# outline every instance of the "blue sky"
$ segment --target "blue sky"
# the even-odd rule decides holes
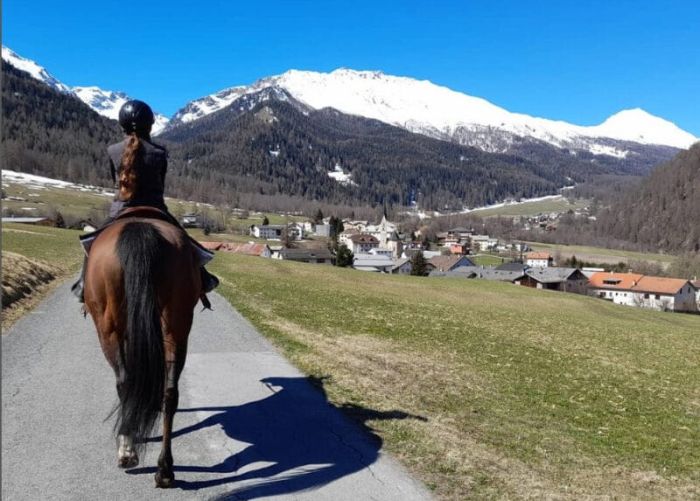
[[[700,1],[589,0],[519,1],[327,1],[144,1],[139,5],[130,2],[92,1],[6,0],[3,4],[3,43],[23,56],[35,60],[68,85],[97,85],[145,100],[168,116],[189,100],[290,69],[329,71],[338,67],[381,70],[386,73],[426,79],[490,101],[509,110],[586,125],[596,124],[623,108],[640,107],[672,121],[700,137]]]

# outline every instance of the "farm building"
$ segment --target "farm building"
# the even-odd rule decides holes
[[[353,268],[360,271],[378,272],[385,273],[391,273],[394,266],[394,263],[390,257],[385,255],[361,254],[356,254],[353,259]]]
[[[471,278],[490,280],[501,281],[519,284],[519,281],[526,276],[524,272],[520,271],[515,271],[499,270],[493,267],[473,266],[463,266],[452,271],[442,272],[436,270],[431,272],[429,276],[434,277],[439,277],[444,276],[448,277]]]
[[[599,272],[592,275],[589,282],[589,294],[612,301],[617,304],[647,308],[665,311],[697,312],[698,308],[696,296],[697,290],[689,280],[674,278],[656,277],[630,273]]]
[[[393,261],[393,266],[391,270],[391,274],[398,274],[407,275],[411,273],[412,269],[412,264],[410,259],[406,258],[400,258]]]
[[[520,281],[520,285],[541,289],[556,290],[564,292],[569,292],[581,294],[586,294],[587,290],[588,278],[578,269],[574,268],[552,267],[532,267],[525,270],[525,276]]]
[[[280,259],[289,260],[307,263],[322,264],[333,264],[333,255],[329,250],[324,248],[318,249],[296,249],[284,248],[279,252]]]
[[[442,272],[452,271],[458,268],[463,267],[474,266],[474,264],[468,257],[456,255],[440,255],[431,258],[428,260],[429,264],[433,266],[434,270]]]

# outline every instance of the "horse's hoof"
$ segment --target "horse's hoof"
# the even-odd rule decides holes
[[[166,476],[162,476],[159,471],[155,476],[156,488],[169,488],[173,487],[175,480],[174,475]]]
[[[133,453],[133,455],[118,457],[118,466],[121,468],[131,468],[137,466],[139,463],[139,459],[137,455]]]

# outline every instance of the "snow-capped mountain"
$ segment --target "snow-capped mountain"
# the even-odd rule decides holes
[[[35,62],[20,56],[9,48],[2,46],[2,59],[16,68],[28,73],[34,78],[61,92],[74,95],[99,114],[117,121],[119,110],[123,104],[131,98],[122,92],[104,90],[94,86],[85,87],[81,86],[70,87],[64,84],[54,77],[44,68]],[[156,112],[155,121],[152,130],[153,135],[156,135],[164,129],[168,122],[168,118]]]
[[[330,107],[345,113],[375,119],[429,136],[478,147],[487,151],[507,151],[507,147],[517,138],[531,138],[560,147],[623,158],[628,154],[623,145],[611,144],[609,140],[634,142],[647,145],[662,145],[685,149],[698,140],[672,123],[639,109],[620,111],[598,126],[583,126],[510,112],[481,98],[470,96],[430,82],[388,75],[377,71],[358,71],[347,69],[339,69],[329,73],[292,70],[280,75],[262,79],[249,86],[233,87],[191,102],[173,116],[169,127],[193,121],[233,104],[241,97],[269,87],[283,89],[296,99],[314,109]]]
[[[119,111],[123,104],[132,99],[123,92],[107,91],[95,86],[85,87],[76,86],[72,88],[73,93],[94,110],[98,113],[112,119],[117,120]],[[155,112],[155,121],[151,131],[153,135],[159,134],[165,127],[170,119],[161,114]]]

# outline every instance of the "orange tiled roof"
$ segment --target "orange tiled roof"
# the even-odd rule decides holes
[[[599,272],[593,274],[589,279],[589,286],[593,288],[614,289],[663,294],[675,294],[684,286],[688,283],[689,280],[674,278],[647,276],[631,273],[619,273]]]
[[[595,288],[620,289],[624,289],[629,290],[644,276],[640,274],[627,273],[597,272],[589,277],[589,286]]]
[[[550,254],[547,252],[531,252],[527,254],[526,255],[526,259],[535,259],[533,260],[541,259],[548,260],[552,258]]]
[[[675,278],[644,276],[639,281],[632,289],[636,291],[654,293],[675,294],[688,283],[688,280]]]

